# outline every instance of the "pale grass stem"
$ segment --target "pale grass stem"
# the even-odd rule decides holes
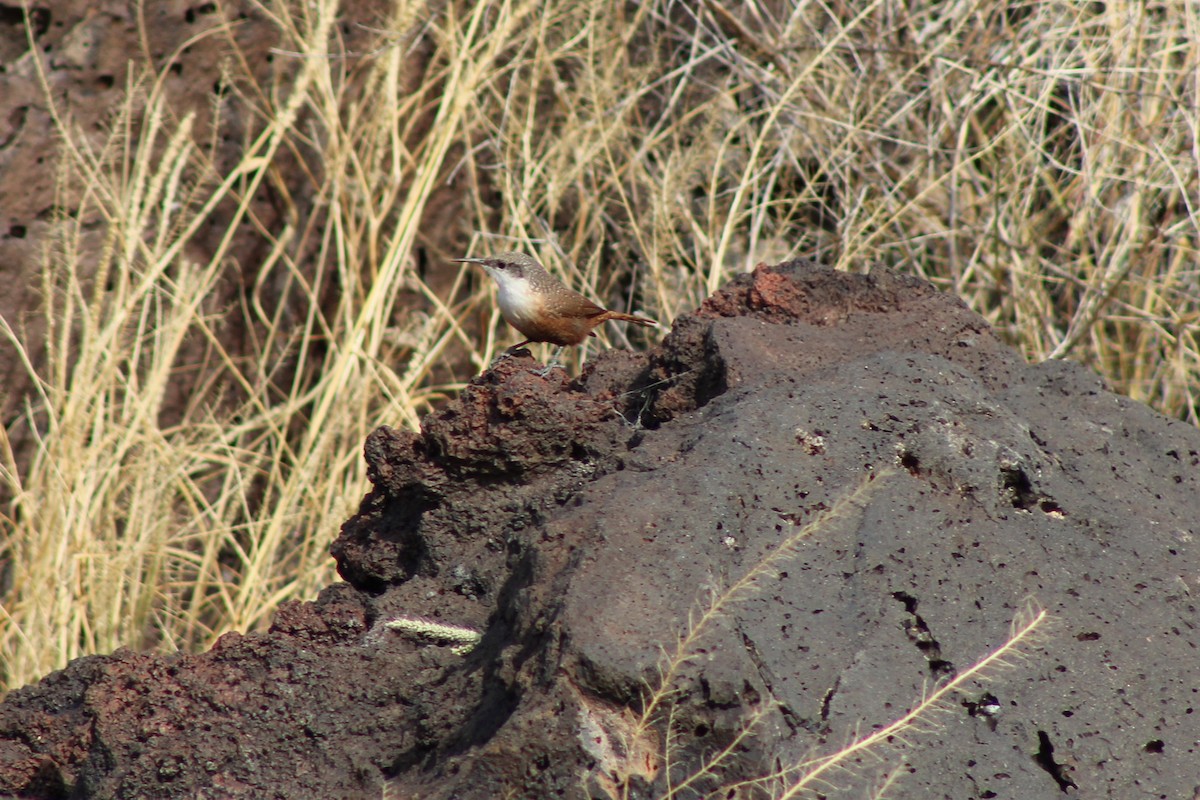
[[[878,748],[944,706],[949,697],[961,691],[968,682],[986,679],[991,673],[1011,665],[1009,659],[1021,656],[1021,647],[1028,647],[1035,634],[1047,618],[1047,611],[1030,604],[1014,621],[1009,638],[993,651],[949,680],[939,684],[932,693],[927,695],[911,710],[891,723],[869,735],[857,738],[846,746],[827,756],[797,764],[789,770],[803,773],[773,800],[792,800],[822,781],[826,773],[841,767],[855,755]]]
[[[714,590],[698,615],[690,612],[687,626],[672,652],[665,653],[661,661],[657,683],[646,698],[629,736],[630,741],[644,741],[663,712],[673,713],[673,702],[679,691],[676,683],[683,669],[694,659],[699,643],[712,623],[728,614],[731,606],[753,595],[760,580],[774,572],[782,563],[795,556],[797,547],[806,539],[862,509],[874,491],[892,473],[884,471],[867,477],[853,490],[840,497],[833,505],[772,547],[734,582],[722,590]],[[756,724],[768,711],[761,707],[747,720],[737,736],[678,785],[668,785],[667,797],[675,797],[712,772],[733,754],[746,738],[751,735]],[[672,730],[668,720],[666,748],[663,757],[670,783],[670,754]],[[628,797],[629,781],[620,781],[622,795]]]
[[[727,614],[729,607],[753,595],[760,580],[774,571],[783,563],[794,556],[798,545],[808,538],[863,508],[870,497],[892,473],[886,470],[867,477],[853,490],[840,497],[833,505],[772,547],[740,577],[726,588],[713,592],[697,617],[690,613],[686,629],[671,652],[664,654],[659,672],[658,684],[645,700],[640,721],[642,728],[653,724],[662,707],[676,692],[675,682],[681,671],[694,657],[698,643],[713,622]]]

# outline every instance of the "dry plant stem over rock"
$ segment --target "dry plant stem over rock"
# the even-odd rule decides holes
[[[713,622],[730,614],[730,607],[762,591],[762,581],[771,579],[782,566],[796,555],[796,548],[803,540],[816,536],[831,525],[848,524],[870,500],[876,486],[887,481],[893,473],[887,471],[870,476],[823,513],[772,548],[743,575],[723,590],[714,588],[699,612],[689,616],[686,632],[680,636],[673,651],[663,654],[657,686],[647,694],[643,710],[628,737],[628,742],[657,741],[648,730],[667,714],[665,747],[658,757],[670,781],[674,702],[680,697],[677,682],[682,672],[694,664],[700,644]],[[854,771],[853,762],[861,752],[881,749],[903,733],[917,731],[917,723],[946,711],[951,698],[1009,666],[1033,645],[1032,636],[1046,620],[1046,612],[1031,601],[1013,623],[1010,636],[999,648],[937,686],[904,715],[871,734],[858,738],[830,755],[791,765],[773,774],[722,788],[723,793],[739,786],[764,788],[773,785],[781,787],[770,794],[779,800],[789,800],[821,786],[832,786],[823,775],[834,770]],[[692,785],[702,779],[715,777],[720,766],[735,755],[766,715],[764,708],[752,709],[740,733],[715,754],[708,756],[693,774],[678,783],[669,783],[662,800],[685,796]],[[630,776],[645,768],[643,762],[615,761],[617,775],[628,770],[612,784],[622,788],[621,797],[630,798]]]
[[[773,796],[778,800],[792,800],[829,783],[830,779],[822,776],[835,770],[854,771],[853,760],[862,752],[886,747],[893,739],[902,737],[909,731],[915,730],[919,722],[946,710],[956,694],[978,682],[990,680],[995,672],[1012,666],[1012,662],[1024,656],[1023,650],[1030,648],[1036,641],[1035,635],[1046,620],[1047,612],[1032,603],[1013,621],[1011,633],[1007,641],[983,658],[951,679],[936,687],[906,714],[871,734],[858,738],[830,755],[805,761],[779,774],[788,782],[785,790]],[[791,775],[798,772],[800,777],[792,779]],[[929,732],[936,735],[936,729]]]
[[[695,659],[697,646],[713,622],[727,615],[730,606],[744,600],[760,590],[761,581],[774,573],[786,561],[795,556],[795,549],[804,539],[817,535],[828,526],[837,524],[861,509],[870,498],[877,484],[886,481],[891,475],[891,471],[883,471],[864,480],[852,491],[840,498],[827,510],[770,549],[752,568],[724,589],[714,588],[698,612],[690,613],[685,631],[678,640],[673,650],[664,653],[660,664],[658,685],[647,696],[639,723],[639,731],[657,722],[664,704],[668,704],[676,691],[676,677]]]

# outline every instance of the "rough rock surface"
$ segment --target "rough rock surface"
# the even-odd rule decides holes
[[[1035,636],[910,729],[822,776],[825,796],[858,797],[889,779],[889,798],[1192,797],[1200,780],[1196,601],[1200,512],[1200,432],[1106,391],[1095,376],[1069,363],[1027,365],[962,304],[917,280],[884,272],[860,277],[798,262],[743,275],[678,323],[651,354],[604,353],[574,382],[558,370],[539,378],[526,358],[511,358],[483,375],[417,434],[380,428],[364,448],[373,488],[332,548],[347,583],[329,588],[316,603],[290,606],[267,635],[226,637],[211,653],[174,658],[126,653],[89,658],[11,695],[0,708],[0,792],[43,797],[663,797],[697,797],[828,753],[903,716],[923,696],[997,649],[1033,598],[1049,615]],[[385,625],[397,619],[476,627],[482,639],[464,656],[435,634],[402,633]],[[723,791],[719,797],[767,797],[787,780]],[[674,694],[660,695],[650,725],[638,724],[665,671]],[[710,597],[744,584],[716,615],[701,615]]]

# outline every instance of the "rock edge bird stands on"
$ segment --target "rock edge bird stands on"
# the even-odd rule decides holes
[[[593,329],[609,320],[625,321],[656,328],[656,321],[626,313],[605,309],[569,288],[549,273],[537,260],[526,254],[518,252],[506,252],[487,257],[461,258],[454,261],[479,265],[493,278],[498,288],[498,304],[506,322],[520,332],[527,339],[507,349],[512,352],[529,343],[542,342],[564,347],[582,344],[588,336],[595,336]]]

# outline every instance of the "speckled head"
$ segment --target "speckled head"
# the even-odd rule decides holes
[[[542,281],[542,276],[547,276],[545,269],[536,259],[524,253],[514,251],[501,253],[485,257],[475,257],[456,259],[454,261],[477,264],[482,267],[503,287],[505,280],[515,280],[528,279],[536,284]]]

